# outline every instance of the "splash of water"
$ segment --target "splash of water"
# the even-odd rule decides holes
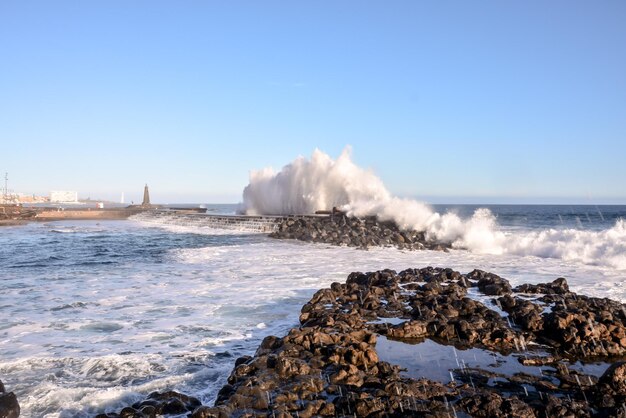
[[[350,149],[346,148],[336,161],[316,148],[310,160],[300,156],[277,173],[270,168],[250,172],[250,183],[243,191],[243,210],[246,214],[257,215],[309,214],[319,210],[326,210],[336,207],[343,207],[353,202],[362,201],[384,201],[392,198],[381,180],[372,173],[357,166],[350,160]]]
[[[507,236],[501,244],[503,253],[522,255],[533,255],[541,257],[557,258],[570,261],[578,261],[585,264],[609,266],[621,270],[626,270],[626,223],[625,219],[619,219],[613,227],[600,231],[594,231],[575,229],[548,229]]]
[[[351,215],[360,217],[374,215],[383,220],[394,220],[401,229],[426,231],[429,239],[453,243],[459,247],[470,247],[487,251],[501,238],[495,227],[495,219],[488,209],[478,209],[470,220],[464,221],[454,213],[439,214],[424,203],[409,199],[404,199],[392,196],[383,183],[375,174],[356,165],[350,158],[350,148],[346,148],[336,160],[319,150],[315,150],[310,160],[300,157],[277,172],[270,168],[251,172],[249,185],[243,191],[243,212],[250,215],[255,214],[276,215],[313,213],[319,210],[328,210],[336,206]]]
[[[509,254],[556,258],[588,264],[601,264],[620,269],[626,269],[626,222],[619,220],[614,227],[603,231],[588,231],[577,229],[550,230],[510,233],[506,233],[501,230],[492,212],[485,208],[478,208],[469,219],[463,219],[454,213],[438,213],[425,203],[410,199],[394,197],[374,173],[357,166],[351,159],[348,146],[335,161],[328,155],[316,149],[309,160],[301,156],[277,172],[270,168],[251,172],[250,181],[243,193],[242,213],[264,215],[308,214],[337,207],[351,215],[360,217],[375,215],[382,221],[393,220],[401,229],[425,231],[427,239],[451,243],[453,247],[484,254]]]

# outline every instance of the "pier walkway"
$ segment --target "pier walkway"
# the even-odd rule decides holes
[[[209,228],[242,231],[247,232],[270,233],[276,231],[280,223],[287,219],[294,219],[308,217],[316,217],[320,215],[302,215],[276,216],[230,215],[207,214],[187,213],[178,213],[174,211],[162,210],[156,210],[154,211],[149,211],[133,216],[131,219],[149,222],[176,226]]]

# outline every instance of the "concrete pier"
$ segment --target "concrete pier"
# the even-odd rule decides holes
[[[216,215],[206,214],[178,213],[173,211],[161,210],[145,212],[134,216],[131,219],[157,223],[171,225],[190,227],[199,227],[221,229],[242,231],[247,232],[270,233],[275,232],[281,222],[288,218],[306,217],[315,215],[289,216],[258,216],[236,215]]]

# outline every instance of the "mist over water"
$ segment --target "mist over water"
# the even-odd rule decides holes
[[[305,214],[337,207],[351,215],[360,217],[376,215],[382,221],[393,220],[403,229],[425,231],[428,239],[451,243],[454,248],[465,249],[482,254],[497,254],[532,255],[608,266],[619,269],[626,269],[626,222],[622,219],[617,219],[612,227],[598,231],[579,228],[553,228],[541,230],[511,232],[502,230],[493,213],[487,208],[477,208],[471,216],[464,218],[453,212],[439,213],[425,203],[410,199],[395,197],[386,188],[381,179],[372,172],[357,166],[351,159],[349,146],[336,160],[319,150],[315,150],[310,159],[299,157],[277,172],[270,168],[251,172],[249,184],[244,188],[242,210],[246,214],[284,215],[291,214]]]

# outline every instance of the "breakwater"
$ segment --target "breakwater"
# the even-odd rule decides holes
[[[391,247],[396,247],[400,249],[415,250],[427,249],[444,251],[450,247],[449,243],[438,242],[428,239],[424,231],[404,230],[400,229],[394,221],[380,221],[374,216],[362,218],[350,217],[340,212],[326,216],[294,218],[288,217],[280,221],[278,227],[269,237],[281,239],[295,239],[310,242],[324,243],[334,245],[356,247],[365,249],[376,246]]]
[[[152,223],[156,223],[176,226],[200,228],[208,228],[232,230],[248,232],[271,233],[277,230],[279,226],[287,217],[275,216],[255,216],[233,215],[220,215],[188,213],[181,213],[173,211],[161,210],[156,210],[135,215],[132,219]]]
[[[281,239],[292,239],[309,242],[322,243],[333,245],[356,247],[366,249],[373,246],[396,247],[400,249],[415,250],[429,249],[434,250],[445,250],[450,247],[449,243],[436,242],[427,238],[425,232],[401,230],[393,221],[380,221],[374,216],[363,218],[349,217],[342,213],[335,213],[327,215],[250,216],[246,215],[211,215],[187,213],[179,213],[171,211],[150,211],[132,217],[133,219],[150,222],[178,226],[222,229],[266,233],[272,238]]]

